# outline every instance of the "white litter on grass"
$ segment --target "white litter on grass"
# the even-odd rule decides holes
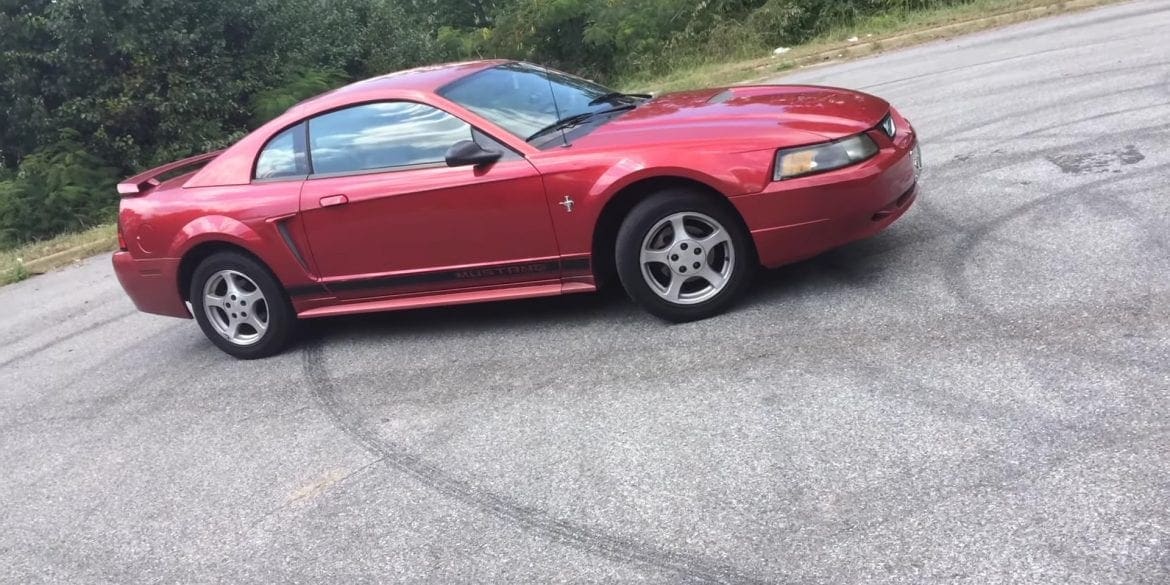
[[[847,42],[854,43],[859,41],[859,38],[856,36],[854,36],[847,39]]]
[[[774,49],[772,53],[773,56],[778,56],[788,52],[792,49],[788,47],[779,47]]]

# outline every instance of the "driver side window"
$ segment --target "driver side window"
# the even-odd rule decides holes
[[[471,127],[461,120],[439,109],[413,102],[380,102],[359,105],[328,113],[309,120],[309,141],[313,174],[326,174],[381,170],[418,165],[444,163],[446,151],[457,141],[472,139]]]

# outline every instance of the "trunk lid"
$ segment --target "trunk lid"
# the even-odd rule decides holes
[[[215,158],[224,151],[220,150],[194,156],[160,166],[146,171],[124,180],[117,185],[118,194],[122,197],[134,197],[144,195],[168,180],[191,172],[206,164]]]

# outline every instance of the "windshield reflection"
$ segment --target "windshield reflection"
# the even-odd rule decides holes
[[[320,174],[442,162],[446,151],[453,143],[471,138],[470,126],[461,120],[431,106],[410,102],[383,102],[361,105],[329,113],[310,120],[310,135],[314,172]]]
[[[590,103],[598,98],[613,93],[610,89],[579,77],[522,63],[508,63],[478,72],[450,84],[439,91],[440,95],[463,106],[496,124],[510,133],[523,139],[561,119],[574,115],[613,108],[614,103],[608,100],[595,104]]]

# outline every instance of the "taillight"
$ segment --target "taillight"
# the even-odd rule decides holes
[[[122,224],[120,214],[116,223],[117,229],[117,238],[119,249],[122,251],[127,251],[128,249],[125,238]]]

